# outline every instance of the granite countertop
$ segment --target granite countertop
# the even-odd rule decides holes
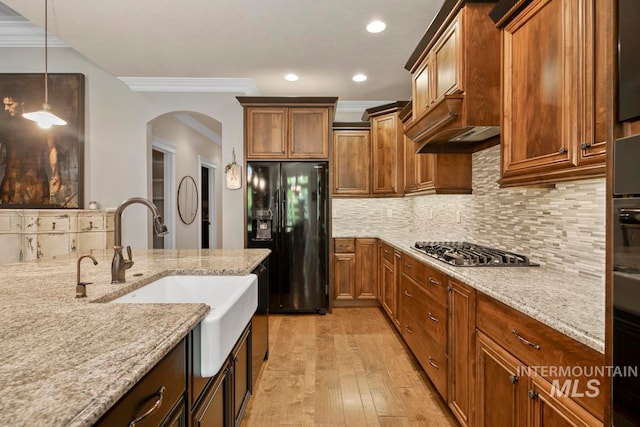
[[[412,248],[417,240],[424,240],[410,234],[396,233],[378,233],[373,236],[356,236],[360,237],[378,237],[405,253],[415,257],[472,287],[566,335],[571,337],[597,351],[604,354],[605,316],[605,288],[604,279],[600,280],[545,267],[456,267],[427,256]],[[332,236],[335,237],[355,237],[355,236]]]
[[[240,249],[236,250],[133,250],[135,264],[126,273],[127,284],[110,285],[111,250],[92,251],[100,265],[94,266],[89,259],[82,262],[82,282],[94,282],[87,286],[87,299],[75,299],[77,257],[63,257],[52,260],[0,265],[0,310],[2,343],[0,350],[0,425],[90,426],[94,423],[179,342],[209,313],[209,306],[202,304],[102,304],[165,275],[242,275],[250,273],[270,252],[265,249]]]

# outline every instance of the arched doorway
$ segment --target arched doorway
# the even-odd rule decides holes
[[[176,248],[181,249],[206,247],[215,248],[221,247],[221,180],[219,176],[222,157],[222,126],[220,122],[205,114],[189,111],[176,111],[163,114],[148,122],[149,157],[151,166],[149,177],[149,192],[156,205],[164,210],[171,237],[162,241],[154,239],[153,248]],[[192,177],[196,184],[197,202],[195,217],[192,221],[186,221],[180,216],[177,196],[179,184],[184,177]],[[208,234],[205,225],[210,228]]]

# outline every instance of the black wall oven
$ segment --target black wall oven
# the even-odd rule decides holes
[[[633,367],[637,370],[640,360],[640,135],[615,141],[613,153],[613,190],[614,196],[612,208],[613,240],[613,342],[612,360],[614,367]],[[635,375],[612,375],[612,399],[613,423],[614,427],[640,426],[640,378]]]

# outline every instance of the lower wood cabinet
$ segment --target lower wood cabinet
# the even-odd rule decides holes
[[[377,304],[378,294],[378,259],[377,255],[378,249],[377,238],[335,238],[334,243],[333,272],[334,306],[363,305]]]
[[[183,340],[172,350],[101,418],[94,426],[108,427],[119,425],[128,425],[135,420],[138,427],[151,426],[184,426],[185,416],[184,399],[186,387],[187,369],[186,361],[187,353],[187,347],[186,340]]]
[[[593,368],[604,366],[604,355],[481,293],[477,293],[477,349],[476,402],[478,426],[509,425],[536,426],[602,426],[605,404],[604,377],[568,376],[573,372],[583,373],[598,372]],[[497,421],[517,420],[517,424],[496,424]],[[563,374],[561,368],[570,368],[569,374]]]
[[[195,385],[194,389],[193,408],[191,412],[192,425],[201,427],[218,426],[230,427],[239,425],[245,408],[250,396],[252,383],[251,376],[251,325],[248,325],[236,344],[234,348],[218,374],[211,378],[202,378],[192,377],[192,381]]]
[[[380,304],[385,311],[396,328],[400,329],[400,319],[399,296],[398,297],[399,287],[400,265],[401,253],[391,246],[381,241],[379,245],[379,255],[380,265],[379,286]]]

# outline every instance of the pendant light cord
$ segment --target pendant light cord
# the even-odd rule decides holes
[[[45,0],[45,80],[44,84],[45,92],[45,105],[49,106],[48,105],[48,0]]]

